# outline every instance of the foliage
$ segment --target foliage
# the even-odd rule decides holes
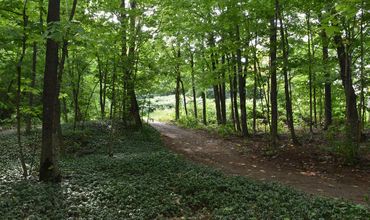
[[[0,161],[0,211],[4,219],[57,219],[78,218],[87,219],[91,218],[104,219],[153,219],[176,218],[254,219],[367,219],[370,215],[370,211],[364,207],[343,201],[312,197],[275,183],[265,183],[253,181],[243,177],[234,177],[226,176],[217,171],[187,162],[182,157],[169,152],[163,148],[158,133],[148,126],[139,131],[121,130],[117,133],[114,139],[114,157],[110,158],[106,153],[106,145],[109,141],[109,132],[108,127],[101,123],[90,123],[85,129],[79,132],[73,132],[67,128],[65,139],[65,144],[69,145],[82,137],[88,137],[86,146],[77,146],[81,149],[85,147],[95,149],[93,153],[80,155],[67,153],[60,161],[64,179],[60,185],[53,185],[41,183],[33,180],[22,180],[15,164],[16,151],[13,147],[15,140],[14,135],[10,134],[2,136],[0,144],[1,152],[5,152]],[[38,137],[34,142],[40,142]]]

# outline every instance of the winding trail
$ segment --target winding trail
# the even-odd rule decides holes
[[[342,198],[357,203],[366,204],[364,195],[370,192],[370,172],[364,175],[358,176],[354,174],[339,175],[331,173],[327,173],[324,175],[310,175],[294,167],[281,166],[275,162],[264,159],[252,154],[242,154],[238,149],[241,143],[233,140],[228,140],[212,135],[205,131],[185,129],[164,123],[158,122],[154,122],[150,124],[161,133],[164,144],[173,151],[184,156],[193,161],[219,169],[225,173],[230,175],[242,175],[256,180],[267,181],[275,181],[302,191],[312,195],[318,195],[327,197]]]

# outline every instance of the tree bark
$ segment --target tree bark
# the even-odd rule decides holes
[[[36,82],[36,78],[37,60],[37,44],[35,41],[33,44],[32,67],[31,76],[31,82],[30,86],[33,91],[34,88],[35,90]],[[28,134],[31,132],[32,126],[32,116],[29,114],[26,119],[26,134]],[[33,107],[34,103],[34,94],[32,90],[31,92],[29,94],[29,99],[28,103],[29,107],[32,112],[34,111]]]
[[[247,119],[246,106],[246,90],[245,92],[246,77],[244,73],[243,74],[242,58],[242,54],[241,49],[239,45],[236,52],[237,56],[237,73],[239,80],[239,96],[241,116],[241,129],[243,137],[247,137],[248,135]],[[240,46],[240,30],[239,25],[238,24],[236,27],[236,39]]]
[[[127,101],[126,101],[128,96],[127,93],[128,71],[128,67],[129,63],[128,64],[127,47],[127,21],[126,6],[126,0],[122,0],[121,3],[121,9],[122,11],[120,17],[122,35],[121,60],[122,64],[123,80],[122,101],[122,113],[121,117],[124,124],[125,126],[127,123]]]
[[[277,1],[275,1],[276,4],[275,9],[275,13],[273,17],[270,21],[270,56],[271,88],[270,92],[271,106],[271,146],[274,148],[278,147],[277,146],[278,124],[278,118],[277,93],[277,81],[276,77],[277,67],[276,61],[277,63],[277,27],[276,20],[277,14],[276,16],[277,10]]]
[[[99,89],[100,87],[99,94],[99,100],[100,108],[101,120],[104,120],[105,116],[106,97],[106,72],[103,73],[102,62],[100,59],[100,57],[98,53],[97,55],[98,66],[99,78]]]
[[[312,58],[311,47],[311,28],[310,13],[309,11],[306,15],[307,28],[308,40],[308,44],[307,42],[309,64],[308,68],[309,76],[309,105],[310,111],[309,120],[309,125],[311,136],[313,132],[313,89],[313,85],[312,66],[313,62]]]
[[[54,121],[56,129],[56,133],[55,136],[57,137],[56,142],[57,147],[59,147],[59,145],[62,145],[62,137],[61,116],[61,105],[59,97],[60,91],[61,90],[63,74],[65,65],[65,61],[68,55],[68,41],[65,36],[63,39],[62,54],[61,58],[58,65],[59,69],[57,79],[57,86],[56,91],[58,96],[56,102],[56,106],[54,114],[55,119]],[[72,8],[70,13],[69,22],[71,22],[72,21],[75,14],[76,9],[77,5],[77,0],[73,0]],[[68,34],[69,30],[68,29],[66,34]]]
[[[361,43],[360,50],[360,54],[361,58],[360,59],[360,81],[361,87],[360,98],[359,115],[361,124],[360,125],[360,131],[361,133],[365,126],[365,119],[366,121],[365,115],[366,111],[365,94],[366,83],[365,78],[366,80],[365,69],[365,48],[364,43],[365,45],[364,32],[364,13],[365,1],[363,0],[361,6],[361,12],[360,33],[360,45]]]
[[[328,128],[332,123],[332,100],[331,83],[332,85],[329,69],[328,71],[329,55],[329,49],[328,51],[329,45],[329,41],[325,28],[322,27],[321,35],[322,41],[322,54],[323,58],[322,58],[324,74],[325,78],[325,91],[324,106],[325,104],[324,111],[325,117],[324,130],[328,129]]]
[[[235,118],[235,122],[237,131],[241,131],[240,119],[239,116],[238,103],[237,98],[238,100],[238,86],[237,67],[237,63],[236,59],[238,59],[233,55],[234,64],[234,68],[233,83],[233,95],[234,101],[233,99],[234,105],[233,103],[234,110],[233,108]]]
[[[116,64],[116,60],[115,58],[113,59],[114,63],[113,71],[112,86],[112,97],[110,111],[110,118],[112,121],[115,117],[116,98],[116,83],[117,77]]]
[[[225,61],[225,56],[224,54],[221,58],[222,67],[221,71],[222,71],[221,75],[220,92],[220,98],[221,116],[221,121],[224,126],[227,122],[226,104],[226,86],[225,71],[225,67],[224,67],[226,60]]]
[[[175,119],[178,120],[180,119],[180,85],[181,87],[180,82],[181,81],[180,68],[179,63],[176,63],[176,75],[177,73],[176,80],[175,98],[175,113],[176,111]],[[178,49],[176,58],[177,56],[178,60],[181,56],[181,54],[180,49]]]
[[[213,73],[215,82],[213,83],[213,87],[215,104],[216,112],[217,122],[219,125],[222,124],[221,104],[220,99],[219,82],[219,77],[217,72],[216,61],[216,57],[213,51],[211,54],[212,72]],[[211,36],[209,41],[211,49],[215,47],[215,41],[214,36]]]
[[[234,92],[233,79],[232,75],[234,74],[233,69],[234,68],[232,64],[233,62],[230,61],[230,57],[228,55],[227,58],[227,62],[229,77],[229,83],[230,91],[229,89],[230,95],[230,101],[231,117],[233,124],[234,130],[236,130],[236,124],[234,108]]]
[[[186,95],[184,85],[183,80],[180,79],[181,87],[183,98],[184,108],[186,116],[188,116],[187,104],[186,99]]]
[[[359,118],[357,109],[356,96],[352,81],[351,57],[340,33],[337,33],[334,37],[334,41],[337,48],[337,52],[338,60],[340,67],[340,75],[344,89],[346,100],[346,132],[347,140],[349,145],[348,147],[351,151],[351,155],[349,155],[352,159],[356,159],[358,156],[358,150],[360,137],[360,133]]]
[[[194,55],[192,51],[190,51],[191,61],[190,59],[191,65],[191,74],[192,86],[193,102],[194,112],[194,116],[196,119],[198,118],[197,103],[196,91],[195,82],[195,78],[194,61]]]
[[[205,92],[202,92],[202,96],[203,110],[202,108],[203,114],[203,124],[206,125],[207,125],[207,116],[206,101],[206,96]]]
[[[16,106],[16,110],[17,132],[17,142],[19,150],[19,157],[21,164],[21,165],[23,172],[23,177],[27,179],[28,173],[27,166],[26,166],[23,146],[21,140],[21,114],[20,110],[21,100],[21,82],[23,61],[25,56],[27,39],[26,28],[28,25],[28,17],[26,13],[28,0],[25,0],[24,2],[22,15],[23,19],[23,31],[22,44],[21,55],[18,62],[17,67],[17,87]]]
[[[45,69],[44,80],[43,105],[42,144],[40,166],[40,181],[53,182],[60,182],[61,177],[58,165],[56,139],[55,132],[56,134],[55,119],[54,115],[58,96],[57,90],[58,78],[58,45],[56,41],[50,37],[47,39]],[[47,22],[49,27],[54,22],[60,22],[60,0],[49,0]]]
[[[253,62],[254,79],[253,94],[253,108],[252,112],[253,122],[253,134],[255,135],[257,131],[257,124],[256,126],[257,118],[257,96],[258,82],[258,78],[257,59],[257,51],[258,39],[258,35],[256,31],[255,43],[253,57],[254,57]]]
[[[134,75],[135,75],[136,52],[136,17],[135,13],[131,13],[130,18],[130,34],[129,49],[127,59],[128,57],[127,79],[127,95],[129,96],[130,102],[130,112],[129,117],[130,121],[133,121],[135,127],[140,128],[142,127],[142,123],[140,115],[140,111],[136,96],[135,87],[135,79]],[[131,10],[136,10],[136,0],[131,0],[130,3]]]
[[[279,2],[278,0],[277,1],[277,6],[278,14],[280,22],[280,32],[282,45],[283,57],[283,66],[284,84],[286,111],[287,123],[291,134],[291,138],[294,144],[299,144],[298,140],[295,133],[294,124],[293,112],[292,105],[292,100],[290,94],[289,88],[288,69],[289,64],[288,53],[289,45],[287,36],[285,36],[284,25],[282,17],[282,13],[280,9]]]

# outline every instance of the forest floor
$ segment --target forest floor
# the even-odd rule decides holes
[[[310,194],[336,198],[340,198],[362,204],[368,203],[366,199],[370,192],[370,160],[364,159],[361,161],[359,166],[354,167],[344,166],[333,154],[320,152],[309,144],[296,147],[292,145],[286,144],[281,146],[278,154],[271,156],[264,155],[262,149],[269,145],[265,138],[251,138],[245,139],[238,137],[224,138],[216,134],[203,130],[194,130],[178,127],[174,125],[158,122],[154,122],[150,124],[161,133],[163,141],[167,147],[193,161],[211,166],[221,170],[226,174],[246,176],[257,180],[278,182],[292,187]]]
[[[337,199],[330,199],[306,194],[272,181],[258,181],[239,175],[226,175],[212,167],[194,163],[183,156],[172,152],[164,146],[159,133],[149,126],[136,130],[119,127],[113,137],[107,122],[90,122],[74,131],[71,125],[63,125],[63,143],[59,164],[62,175],[62,182],[56,185],[38,182],[38,164],[41,140],[41,130],[37,129],[29,135],[22,135],[25,157],[30,175],[27,179],[23,179],[18,158],[17,137],[13,131],[0,132],[0,207],[1,219],[201,219],[369,219],[370,211],[366,206]],[[221,145],[225,140],[211,136],[204,132],[195,132],[163,124],[153,124],[167,134],[166,143],[179,143],[175,148],[179,151],[185,149],[192,151],[199,161],[207,161],[207,155],[199,156],[195,151],[212,156],[209,163],[215,163],[218,152],[222,155],[222,160],[235,163],[239,153],[235,151],[222,151]],[[256,162],[256,174],[264,168],[266,173],[271,171]],[[114,157],[108,157],[107,152],[111,147]],[[209,140],[209,145],[203,144]],[[210,149],[204,151],[205,146]],[[237,170],[231,167],[227,168]]]

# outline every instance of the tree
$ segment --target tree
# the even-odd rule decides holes
[[[277,90],[277,78],[276,74],[277,70],[277,26],[276,22],[278,5],[278,1],[276,0],[275,3],[275,12],[273,16],[270,20],[270,65],[271,89],[270,93],[271,105],[271,146],[274,148],[278,147],[277,146],[278,122],[278,116],[277,95],[278,91]]]
[[[290,130],[291,136],[291,138],[294,144],[299,144],[298,140],[295,133],[294,125],[294,121],[293,114],[291,97],[289,88],[288,69],[289,68],[288,51],[289,48],[288,39],[285,35],[284,25],[282,17],[282,13],[280,8],[279,1],[277,0],[277,11],[280,23],[280,30],[281,42],[283,54],[283,64],[284,86],[285,97],[286,107],[286,111],[287,123]]]
[[[58,42],[51,36],[47,36],[46,55],[44,79],[43,108],[42,140],[42,145],[40,167],[40,181],[53,182],[57,182],[61,180],[61,176],[58,165],[57,152],[56,132],[57,126],[55,119],[55,110],[58,97],[57,89],[58,77]],[[60,20],[60,0],[49,0],[47,22],[49,30],[52,30]]]

